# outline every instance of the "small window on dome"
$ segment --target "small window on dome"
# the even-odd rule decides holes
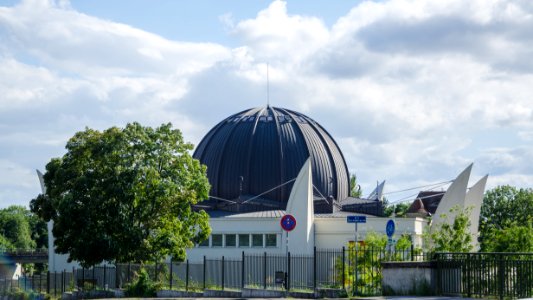
[[[285,119],[287,122],[292,122],[292,118],[288,115],[287,116],[286,114]]]
[[[252,116],[247,120],[250,122],[254,121],[256,119],[254,118],[256,117]]]
[[[241,121],[243,122],[248,121],[246,120],[250,117],[246,116],[242,118]]]
[[[280,122],[284,122],[285,118],[285,116],[283,115],[278,115],[278,121]]]
[[[267,121],[271,122],[272,120],[273,122],[273,117],[272,116],[268,116],[267,119]]]
[[[265,122],[266,121],[266,117],[264,116],[262,116],[258,119],[262,122]]]
[[[234,121],[235,123],[239,121],[240,118],[239,117],[235,117],[237,118],[233,119],[233,123]]]

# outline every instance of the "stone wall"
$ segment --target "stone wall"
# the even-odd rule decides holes
[[[431,262],[383,262],[382,279],[383,295],[435,295],[435,277],[434,264]]]

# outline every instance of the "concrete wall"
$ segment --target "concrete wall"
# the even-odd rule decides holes
[[[383,268],[382,273],[382,279],[383,295],[431,295],[435,294],[435,279],[432,262],[387,262],[382,264]]]
[[[349,241],[355,240],[355,225],[346,221],[346,217],[322,217],[315,219],[316,248],[340,248],[347,245]],[[397,239],[403,234],[407,234],[411,236],[414,241],[415,246],[422,246],[422,237],[427,221],[422,218],[395,218],[396,230],[393,239]],[[367,223],[358,224],[358,232],[359,240],[364,240],[367,233],[372,232],[385,235],[385,230],[386,224],[389,218],[384,218],[367,216]]]

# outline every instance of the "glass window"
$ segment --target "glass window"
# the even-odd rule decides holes
[[[199,245],[199,247],[209,247],[209,238],[205,239],[207,240],[202,241]]]
[[[234,234],[226,234],[225,237],[225,246],[228,247],[235,247],[236,245],[236,235]]]
[[[258,119],[262,122],[265,122],[266,121],[266,117],[264,116],[262,116]]]
[[[239,247],[248,247],[250,246],[250,242],[249,235],[247,234],[239,234]]]
[[[222,242],[222,235],[220,234],[213,234],[211,238],[211,246],[214,247],[222,247],[223,243]]]
[[[277,239],[276,234],[266,234],[265,237],[265,241],[266,247],[276,247],[277,245]]]
[[[252,246],[255,247],[263,247],[263,235],[261,234],[252,234]]]

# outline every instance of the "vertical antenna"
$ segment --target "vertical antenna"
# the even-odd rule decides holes
[[[267,107],[269,107],[269,64],[267,61]]]

